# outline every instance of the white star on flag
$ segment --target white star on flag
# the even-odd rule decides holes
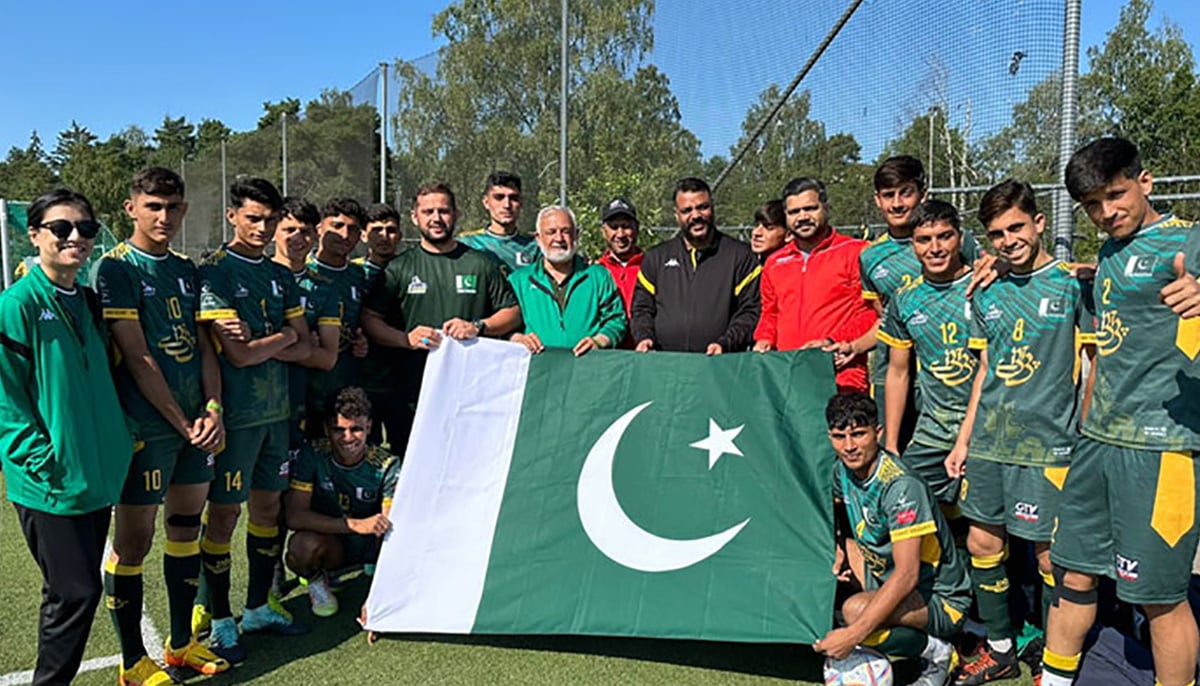
[[[690,447],[708,451],[709,466],[710,470],[724,454],[731,454],[745,457],[740,449],[735,445],[734,441],[743,429],[744,425],[727,430],[721,429],[714,420],[710,418],[709,425],[709,434],[705,439],[692,443]]]

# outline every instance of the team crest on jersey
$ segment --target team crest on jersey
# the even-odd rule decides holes
[[[473,274],[455,276],[456,292],[459,294],[476,294],[477,290],[478,276]]]
[[[1068,308],[1066,299],[1062,297],[1045,297],[1040,300],[1039,307],[1039,316],[1043,318],[1052,319],[1062,319],[1066,317]]]
[[[428,285],[422,281],[419,276],[414,275],[407,286],[407,294],[425,294],[428,289]]]
[[[322,490],[329,491],[335,491],[334,486],[331,480],[327,478],[321,480],[320,487]]]
[[[989,303],[987,311],[984,314],[984,321],[993,321],[999,319],[1003,316],[1003,312],[993,303]]]
[[[355,499],[362,501],[370,501],[375,499],[375,492],[370,489],[365,489],[361,487],[355,487]]]
[[[276,280],[272,279],[271,282],[271,288],[272,296],[277,298],[282,296],[282,290],[279,284]]]
[[[194,287],[191,282],[184,278],[180,277],[178,283],[181,295],[190,297],[194,295]]]
[[[1140,575],[1140,561],[1125,557],[1117,553],[1116,558],[1117,574],[1120,579],[1130,582],[1136,582]]]
[[[245,298],[249,296],[249,290],[243,285],[239,283],[235,291],[234,296],[236,298]]]
[[[1157,261],[1157,256],[1153,255],[1135,255],[1129,257],[1124,270],[1124,275],[1130,277],[1149,277],[1153,275],[1153,271]]]
[[[156,289],[152,285],[142,281],[142,293],[144,297],[152,297],[156,294]]]
[[[518,265],[528,265],[533,263],[529,256],[524,253],[518,252],[515,256],[515,263]]]
[[[359,290],[356,286],[352,285],[350,288],[350,294],[353,301],[357,302],[361,299],[361,295]]]
[[[873,527],[877,527],[878,523],[872,515],[870,510],[871,509],[864,505],[861,507],[863,519],[866,525]]]
[[[919,311],[915,311],[909,321],[910,325],[920,325],[924,324],[928,322],[928,316],[923,313]]]

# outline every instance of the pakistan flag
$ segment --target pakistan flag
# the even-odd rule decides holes
[[[834,592],[831,472],[834,457],[825,432],[824,405],[836,388],[829,355],[813,352],[707,356],[658,352],[594,351],[578,359],[565,349],[530,356],[520,345],[484,340],[463,344],[448,340],[428,359],[416,419],[392,509],[394,527],[384,543],[368,600],[368,629],[385,632],[615,635],[759,642],[814,642],[830,628]]]

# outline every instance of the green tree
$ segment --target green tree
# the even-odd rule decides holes
[[[763,202],[780,197],[781,189],[792,177],[805,176],[821,179],[827,186],[833,223],[844,226],[855,226],[868,220],[871,206],[869,179],[859,161],[861,148],[853,136],[844,132],[828,136],[824,122],[811,118],[811,95],[805,90],[789,99],[718,190],[719,208],[727,223],[745,225],[752,223],[754,209]],[[754,130],[782,95],[779,86],[773,84],[761,93],[757,102],[748,109],[742,124],[743,135],[731,149],[731,156],[742,148]]]
[[[478,228],[487,220],[478,199],[486,174],[501,168],[521,175],[528,206],[555,201],[558,195],[558,156],[560,84],[558,21],[559,3],[549,0],[459,0],[434,18],[433,31],[449,43],[440,52],[436,74],[425,74],[409,63],[398,63],[400,106],[393,122],[397,187],[407,196],[422,180],[447,180],[460,195],[461,229]],[[670,196],[670,182],[679,176],[701,172],[698,141],[680,123],[678,105],[663,74],[642,63],[651,46],[654,3],[648,0],[585,0],[571,3],[569,22],[569,203],[580,213],[584,229],[593,230],[599,205],[618,193],[628,195],[644,214],[643,224],[656,222]],[[522,214],[523,229],[529,230],[536,211]],[[592,232],[589,247],[598,248]]]
[[[263,106],[264,113],[260,117],[257,124],[258,129],[274,129],[279,128],[281,117],[286,114],[291,120],[299,115],[301,108],[301,101],[296,98],[287,98],[278,102],[264,101]]]
[[[0,198],[15,200],[31,200],[54,187],[58,181],[36,131],[31,133],[29,145],[23,149],[15,147],[10,149],[6,158],[0,165]]]
[[[75,155],[84,154],[98,141],[98,137],[85,127],[72,120],[70,128],[59,133],[54,150],[50,153],[50,163],[59,172]]]
[[[163,123],[154,131],[154,138],[157,148],[153,157],[155,163],[171,169],[180,170],[181,164],[193,158],[196,146],[195,126],[187,121],[186,115],[176,118],[164,116]]]

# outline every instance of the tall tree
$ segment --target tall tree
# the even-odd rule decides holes
[[[51,164],[56,170],[60,170],[65,165],[75,156],[81,154],[86,154],[90,147],[99,140],[97,136],[73,119],[70,128],[60,132],[54,149],[50,155]]]
[[[274,129],[279,126],[281,117],[286,114],[290,119],[298,116],[301,110],[301,101],[296,98],[287,98],[278,102],[266,101],[262,104],[264,112],[257,123],[257,129]]]
[[[0,165],[0,198],[15,200],[32,200],[53,187],[57,183],[57,178],[50,164],[48,156],[43,148],[38,134],[35,130],[31,135],[29,145],[23,149],[15,147],[10,149],[6,158]]]
[[[195,126],[187,121],[186,116],[174,118],[164,115],[163,123],[154,131],[154,139],[157,145],[157,150],[154,156],[157,163],[168,168],[179,170],[182,164],[193,157],[196,143],[195,136]]]

